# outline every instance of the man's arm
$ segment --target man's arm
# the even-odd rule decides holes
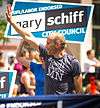
[[[78,94],[82,93],[82,75],[81,74],[74,77],[74,81],[75,89],[76,93],[80,93]]]
[[[7,20],[13,27],[16,31],[16,32],[20,34],[22,38],[23,38],[29,43],[32,45],[32,48],[36,48],[34,49],[39,50],[39,44],[35,37],[32,35],[33,34],[25,30],[16,24],[16,22],[13,18],[12,16],[12,12],[10,10],[9,12],[9,7],[7,6],[6,16]]]
[[[95,67],[100,67],[100,61],[96,58],[95,57],[96,65]]]

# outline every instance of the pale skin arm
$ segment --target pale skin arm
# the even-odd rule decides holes
[[[21,78],[24,84],[28,91],[29,90],[35,90],[35,78],[33,82],[34,82],[31,86],[30,81],[29,75],[25,73],[26,74],[23,74]]]
[[[100,67],[100,61],[96,58],[94,58],[94,59],[96,63],[96,64],[90,66],[99,67]]]
[[[16,57],[16,58],[18,61],[19,62],[23,65],[28,68],[30,68],[30,66],[29,62],[25,57],[21,57],[20,54],[21,53],[24,42],[23,40],[22,40],[17,50]]]
[[[74,77],[74,81],[75,89],[76,93],[80,93],[78,94],[82,93],[82,75],[78,75]]]
[[[31,84],[34,85],[36,84],[35,76],[33,75],[31,75]]]
[[[99,60],[95,58],[96,62],[96,67],[100,67],[100,61]]]
[[[13,27],[16,31],[16,32],[20,34],[23,39],[25,39],[25,41],[29,42],[32,46],[34,49],[39,50],[39,44],[35,37],[32,35],[33,34],[25,30],[16,24],[16,21],[13,19],[11,11],[9,11],[8,5],[7,7],[6,16],[7,20]]]

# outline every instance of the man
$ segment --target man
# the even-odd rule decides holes
[[[95,68],[100,68],[100,62],[95,56],[95,52],[92,48],[91,50],[88,50],[87,53],[87,60],[85,61],[84,68],[85,72],[90,73],[95,73]]]
[[[30,33],[24,30],[17,25],[13,19],[11,14],[11,10],[10,12],[8,7],[7,9],[7,13],[6,14],[8,22],[13,26],[16,31],[20,34],[23,39],[29,43],[30,43],[31,47],[39,51],[41,56],[44,60],[45,64],[46,80],[45,89],[45,94],[60,94],[73,93],[74,90],[76,94],[77,93],[81,93],[82,91],[82,83],[81,76],[80,71],[81,73],[80,66],[78,60],[73,57],[74,56],[68,55],[65,51],[65,43],[66,43],[63,35],[58,33],[52,33],[49,37],[48,35],[46,46],[43,46],[39,44],[39,43],[34,36]]]
[[[85,81],[86,84],[89,83],[89,78],[92,76],[97,77],[95,78],[100,79],[100,71],[99,73],[100,69],[100,62],[95,56],[95,51],[93,49],[89,49],[91,50],[88,50],[86,54],[87,54],[87,59],[84,64],[84,71],[86,72],[86,76]]]

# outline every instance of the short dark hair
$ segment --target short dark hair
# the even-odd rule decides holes
[[[90,55],[93,50],[91,49],[87,51],[87,55]]]

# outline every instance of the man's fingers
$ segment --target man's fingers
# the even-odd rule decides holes
[[[6,17],[9,18],[9,15],[7,11],[6,12]]]
[[[11,13],[12,11],[10,3],[9,5],[8,3],[7,8],[8,13]]]
[[[6,10],[6,16],[8,19],[8,14]]]

